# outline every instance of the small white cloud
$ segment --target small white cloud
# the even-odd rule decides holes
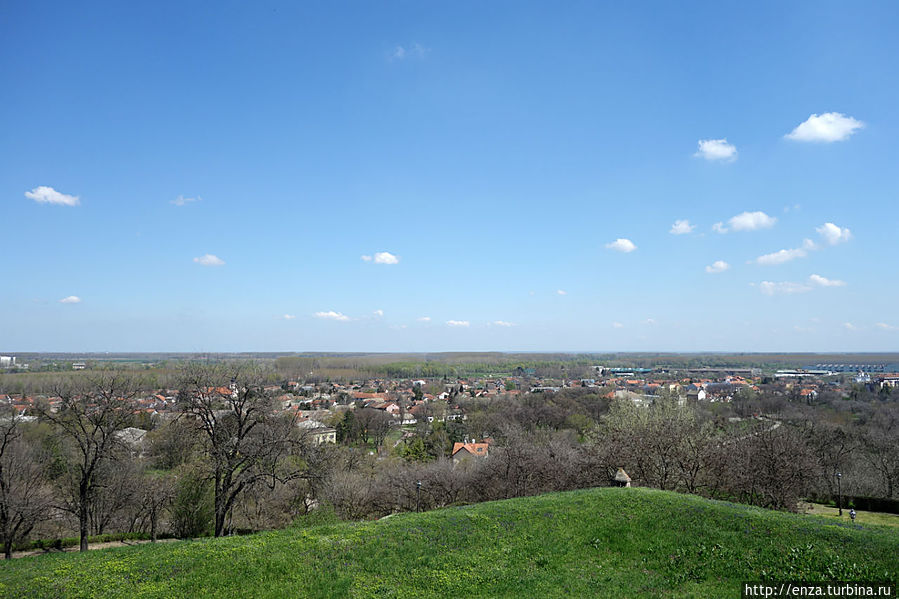
[[[718,222],[714,224],[713,224],[712,228],[714,232],[721,233],[726,233],[728,230],[726,226],[725,226],[723,222]]]
[[[842,228],[830,221],[815,229],[821,235],[829,245],[835,245],[850,240],[852,236],[851,231],[847,228]]]
[[[367,255],[362,255],[361,259],[366,262],[372,262],[376,264],[394,265],[399,263],[399,257],[389,252],[378,252],[373,255],[375,256]]]
[[[877,322],[875,326],[880,329],[888,331],[899,330],[899,327],[895,326],[885,323],[881,322]]]
[[[373,311],[373,315],[376,317],[383,317],[384,313],[384,311],[380,309]]]
[[[198,257],[193,258],[193,261],[203,266],[221,266],[226,263],[220,258],[214,255],[210,254],[205,254],[205,255]]]
[[[842,326],[846,329],[850,331],[854,331],[859,330],[857,326],[850,322],[844,322]]]
[[[729,269],[730,265],[725,261],[721,260],[717,260],[712,264],[705,267],[705,271],[711,274],[715,274],[723,272]]]
[[[637,247],[631,240],[624,238],[619,238],[614,241],[606,244],[605,247],[612,250],[624,253],[629,253],[637,249]]]
[[[451,327],[470,327],[470,321],[453,320],[449,320],[445,323]]]
[[[202,201],[202,197],[191,198],[187,198],[181,195],[180,195],[175,199],[169,202],[174,205],[179,207],[184,206],[189,203],[197,202]]]
[[[68,195],[57,191],[53,188],[48,186],[40,186],[24,193],[25,197],[33,200],[39,203],[70,206],[76,206],[80,204],[80,200],[78,196]]]
[[[810,282],[816,285],[824,287],[841,287],[847,285],[843,280],[828,279],[824,277],[817,274],[812,274],[809,278]]]
[[[430,50],[430,49],[418,43],[413,43],[407,46],[399,45],[395,46],[390,55],[390,60],[403,60],[407,58],[424,58]]]
[[[563,296],[567,295],[567,291],[560,289],[559,289],[556,291],[557,295]]]
[[[677,235],[689,234],[695,229],[695,225],[691,225],[689,220],[682,219],[684,220],[676,220],[673,224],[669,232],[670,234]]]
[[[853,118],[837,112],[831,112],[819,115],[813,114],[805,121],[796,127],[791,133],[787,134],[785,138],[796,141],[811,142],[823,142],[827,143],[846,140],[858,130],[864,127],[864,123]]]
[[[751,231],[768,228],[772,227],[777,221],[777,217],[772,217],[761,211],[748,212],[748,211],[739,214],[731,218],[728,222],[729,228],[735,231]],[[719,222],[716,226],[716,231],[721,232],[725,232],[729,229],[722,227]]]
[[[644,320],[644,324],[651,326],[656,324],[656,320],[652,318],[646,318],[648,319]]]
[[[419,322],[431,322],[431,318],[427,316],[423,316],[416,319]]]
[[[292,320],[296,318],[296,316],[294,315],[288,314],[284,314],[281,318],[285,320]]]
[[[349,317],[339,312],[337,312],[333,311],[326,311],[316,312],[314,315],[316,318],[328,320],[343,321],[348,321],[351,319]]]
[[[611,326],[614,328],[619,329],[624,327],[624,325],[622,323],[618,322],[613,322]]]
[[[57,301],[63,304],[75,304],[83,302],[80,297],[72,295],[73,296],[68,296]]]
[[[711,161],[734,161],[737,157],[737,148],[732,144],[728,143],[726,139],[708,139],[708,140],[698,140],[698,151],[693,155]]]
[[[492,322],[493,325],[504,327],[512,327],[516,325],[514,323],[500,320],[497,320]]]
[[[783,263],[807,256],[806,250],[801,248],[796,248],[792,249],[783,249],[776,252],[760,256],[755,261],[756,263],[762,265],[774,265]]]
[[[786,295],[803,293],[811,291],[811,287],[804,284],[792,282],[776,282],[764,281],[759,284],[759,288],[762,293],[770,296],[782,294],[786,294]]]

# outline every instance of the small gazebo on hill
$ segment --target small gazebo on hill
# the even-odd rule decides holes
[[[622,468],[618,468],[613,480],[614,485],[620,487],[631,487],[631,478]]]

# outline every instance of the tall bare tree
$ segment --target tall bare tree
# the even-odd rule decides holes
[[[45,467],[46,461],[36,446],[27,442],[23,437],[16,414],[11,410],[5,409],[0,412],[0,538],[6,559],[11,559],[13,544],[27,537],[35,525],[49,518],[51,514],[52,496],[45,477]]]
[[[297,438],[296,417],[275,414],[272,399],[264,393],[265,370],[256,364],[209,364],[193,363],[185,366],[181,373],[178,402],[185,417],[201,431],[214,485],[215,536],[225,535],[228,515],[239,495],[258,481],[265,480],[272,485],[296,478],[302,474],[300,460],[290,460]]]
[[[140,389],[139,381],[133,376],[126,373],[112,371],[67,381],[56,388],[56,394],[60,400],[58,408],[45,403],[39,407],[41,417],[53,424],[63,440],[67,441],[69,458],[67,463],[70,486],[70,500],[65,507],[77,516],[79,523],[80,551],[87,551],[92,503],[101,482],[100,472],[108,462],[116,458],[117,450],[123,444],[117,434],[129,425],[134,413],[134,400]]]

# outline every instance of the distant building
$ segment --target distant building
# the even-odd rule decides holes
[[[336,433],[336,429],[328,426],[321,422],[305,418],[297,421],[297,426],[302,429],[308,432],[309,438],[313,444],[318,445],[326,443],[337,443]]]
[[[473,458],[487,458],[489,451],[489,445],[487,442],[475,443],[464,443],[458,442],[453,445],[452,456],[453,463],[456,464],[466,459]]]
[[[86,369],[86,364],[84,363],[73,363],[72,365],[72,369],[75,370],[82,370]]]
[[[0,356],[0,368],[10,368],[15,367],[16,363],[16,358],[13,356]]]

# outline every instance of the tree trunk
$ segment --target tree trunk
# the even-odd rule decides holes
[[[11,538],[4,540],[4,559],[8,560],[12,559],[12,548],[13,544]]]
[[[223,536],[226,513],[224,495],[225,494],[217,491],[215,499],[215,523],[214,536],[219,537]]]
[[[88,531],[89,519],[88,500],[86,491],[83,487],[80,494],[79,519],[80,552],[84,552],[88,550],[88,539],[89,533]]]
[[[157,542],[157,510],[153,507],[150,514],[150,530],[151,542]]]

